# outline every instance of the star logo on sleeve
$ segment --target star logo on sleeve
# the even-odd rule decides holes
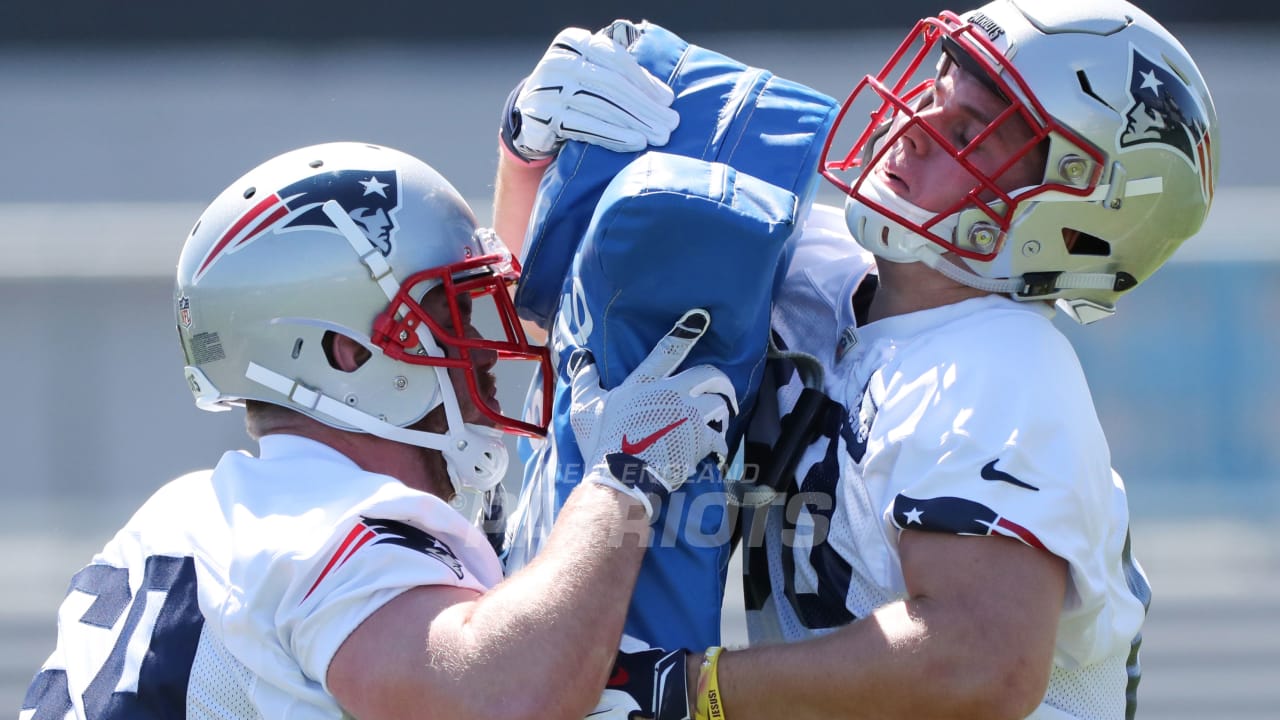
[[[1002,516],[987,506],[969,499],[954,497],[938,497],[917,499],[899,493],[894,500],[892,511],[893,522],[900,529],[911,529],[960,535],[990,536],[999,535],[1019,540],[1029,546],[1042,550],[1046,549],[1041,540],[1029,529]]]

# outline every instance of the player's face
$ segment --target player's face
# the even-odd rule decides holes
[[[897,137],[898,126],[891,129],[890,136],[898,138],[873,170],[890,190],[912,204],[929,211],[940,212],[952,207],[979,184],[979,180],[934,138],[921,128],[913,126]],[[1009,104],[973,76],[948,60],[937,77],[932,92],[922,97],[916,116],[931,126],[957,150],[965,149]],[[1034,137],[1031,130],[1019,117],[1002,122],[994,133],[980,141],[968,156],[970,161],[989,178]],[[1031,152],[994,179],[1001,189],[1008,191],[1038,182],[1043,176],[1044,156],[1042,152]],[[990,202],[990,193],[985,193],[980,199]],[[898,124],[906,121],[899,115]]]
[[[441,285],[427,293],[420,306],[449,334],[470,338],[483,337],[472,323],[472,299],[463,295],[457,299],[462,326],[458,328],[454,326],[447,297]],[[496,413],[502,411],[497,395],[496,378],[492,371],[498,360],[497,352],[490,350],[472,349],[470,353],[473,363],[479,395],[484,404]],[[458,369],[450,369],[449,374],[464,422],[488,426],[495,424],[478,409],[467,383],[465,373]],[[441,342],[447,357],[459,357],[459,351],[449,343]],[[427,416],[439,413],[443,420],[443,407],[439,407]]]

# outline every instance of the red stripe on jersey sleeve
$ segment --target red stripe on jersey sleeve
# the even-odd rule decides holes
[[[373,535],[363,523],[357,523],[352,529],[331,557],[317,578],[300,603],[306,601],[320,583],[341,559],[345,562],[345,557],[349,557],[348,548],[359,536],[364,535],[351,551],[353,552],[366,542]]]
[[[1019,539],[1028,545],[1041,550],[1048,550],[1034,533],[1024,527],[1017,524],[1001,516],[994,525],[1008,532],[1002,533]]]

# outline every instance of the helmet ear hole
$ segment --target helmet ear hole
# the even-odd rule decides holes
[[[1107,257],[1111,255],[1111,248],[1110,243],[1097,237],[1081,231],[1063,227],[1062,233],[1067,252],[1072,255],[1097,256]]]
[[[372,355],[369,350],[359,343],[345,336],[330,330],[324,333],[321,342],[322,348],[329,365],[335,370],[348,373],[353,372],[367,362]]]

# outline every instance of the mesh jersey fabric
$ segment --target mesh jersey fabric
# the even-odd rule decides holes
[[[798,491],[811,494],[797,500],[789,523],[781,500],[755,516],[763,546],[747,546],[748,626],[752,642],[805,639],[869,615],[877,606],[906,597],[896,541],[904,528],[974,535],[999,534],[1046,550],[1069,562],[1068,592],[1059,622],[1049,690],[1034,718],[1122,718],[1132,700],[1139,636],[1150,589],[1130,551],[1125,486],[1111,470],[1109,453],[1075,352],[1052,324],[1048,306],[989,296],[857,326],[850,298],[874,262],[846,233],[839,210],[815,206],[774,311],[774,328],[788,349],[811,353],[825,367],[824,391],[841,407],[824,419],[821,434],[802,456],[796,475]],[[782,413],[794,404],[801,384],[794,376],[778,392]],[[1027,486],[983,478],[983,468],[995,460],[997,468]]]
[[[408,488],[391,477],[365,472],[330,447],[297,436],[273,435],[262,438],[260,457],[227,452],[213,470],[188,474],[165,485],[144,504],[77,578],[59,610],[59,642],[28,694],[23,718],[65,702],[75,717],[133,717],[139,703],[160,707],[173,717],[339,718],[343,713],[326,690],[326,670],[333,655],[351,631],[378,608],[407,589],[425,585],[446,585],[483,591],[502,579],[497,558],[483,534],[440,498]],[[92,609],[117,605],[115,618]],[[173,566],[177,571],[161,574],[155,568]]]

